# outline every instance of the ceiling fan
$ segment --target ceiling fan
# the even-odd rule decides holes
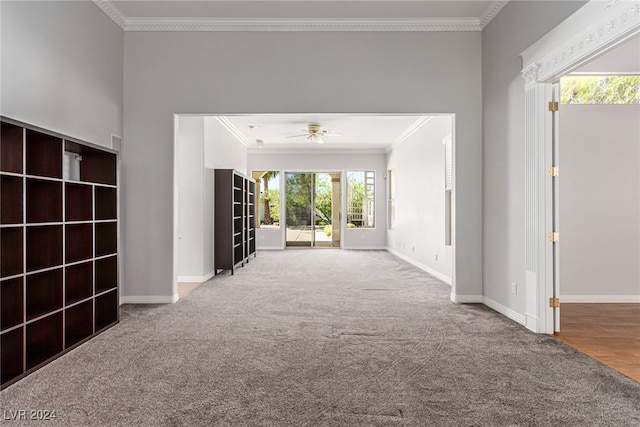
[[[324,144],[325,142],[322,137],[331,136],[341,136],[341,134],[337,133],[332,130],[327,130],[321,129],[320,125],[316,123],[312,123],[308,124],[308,128],[306,133],[297,135],[288,136],[287,138],[292,138],[306,136],[308,140],[314,141],[320,144]]]

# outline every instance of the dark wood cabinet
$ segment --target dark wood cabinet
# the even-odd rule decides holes
[[[117,153],[107,149],[3,117],[1,121],[0,162],[0,388],[4,388],[118,321],[118,298]]]
[[[228,269],[233,274],[236,267],[241,266],[248,262],[251,255],[255,256],[255,181],[232,169],[216,169],[214,177],[215,184],[214,203],[214,230],[215,274]]]

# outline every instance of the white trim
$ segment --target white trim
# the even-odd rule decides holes
[[[603,52],[624,41],[635,34],[640,33],[640,2],[636,0],[614,0],[606,2],[599,0],[592,0],[538,41],[521,53],[523,60],[523,74],[526,78],[541,82],[551,81],[592,58],[597,53]]]
[[[301,31],[329,32],[334,31],[355,31],[398,32],[409,31],[413,32],[438,31],[480,31],[499,11],[506,1],[493,2],[483,13],[481,17],[457,18],[394,19],[269,19],[257,18],[253,19],[175,18],[127,18],[110,0],[94,0],[94,3],[118,25],[125,31],[274,31],[282,32]]]
[[[363,155],[368,154],[385,154],[385,148],[373,149],[359,149],[351,147],[352,148],[338,149],[329,149],[325,150],[312,148],[313,149],[283,148],[267,148],[266,145],[263,149],[251,148],[247,149],[247,154],[274,155],[297,155],[301,154],[305,155],[324,154],[338,155],[355,154]]]
[[[629,303],[640,303],[640,295],[560,295],[560,303]]]
[[[215,273],[216,272],[211,272],[207,274],[202,276],[178,276],[177,280],[181,283],[203,283],[214,277]]]
[[[452,292],[450,295],[450,299],[455,303],[461,303],[459,304],[468,303],[483,303],[483,298],[485,298],[481,295],[458,295]]]
[[[485,296],[483,299],[483,304],[499,313],[512,320],[526,327],[526,319],[525,315],[523,315],[495,301]]]
[[[225,116],[215,116],[215,119],[233,136],[241,143],[246,147],[250,146],[247,138],[243,135],[241,131],[236,128]]]
[[[504,1],[492,1],[480,16],[479,21],[481,28],[484,29],[491,21],[502,9],[506,5],[509,0]]]
[[[281,246],[257,246],[256,244],[256,249],[257,251],[261,250],[270,251],[283,250],[285,249]]]
[[[412,135],[424,125],[430,121],[435,117],[433,116],[421,116],[411,125],[399,136],[385,149],[386,153],[390,152],[395,149],[404,142]]]
[[[389,247],[385,247],[387,251],[392,254],[415,266],[431,275],[450,286],[452,285],[452,278],[441,273],[413,259],[408,256],[401,253],[396,250]]]
[[[387,246],[343,246],[342,249],[345,250],[387,250]]]
[[[534,317],[528,314],[524,317],[526,318],[526,322],[525,326],[530,330],[533,332],[537,333],[538,331],[538,325],[537,318]]]
[[[165,304],[174,303],[178,301],[178,294],[175,294],[171,296],[158,296],[160,295],[152,296],[122,296],[120,299],[120,304]]]

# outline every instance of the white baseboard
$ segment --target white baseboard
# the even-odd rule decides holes
[[[273,251],[278,250],[282,250],[285,248],[278,246],[256,246],[256,250],[261,251],[259,250]]]
[[[387,246],[343,246],[342,249],[347,250],[387,250]]]
[[[396,256],[406,261],[424,271],[440,280],[445,283],[451,286],[452,285],[452,281],[451,277],[445,275],[417,261],[389,247],[386,247],[386,250]],[[475,302],[482,302],[481,300],[479,301],[472,301]]]
[[[174,303],[178,301],[178,295],[177,293],[172,296],[124,296],[120,297],[120,304],[165,304]]]
[[[178,276],[176,280],[180,283],[203,283],[212,278],[215,274],[215,272],[211,272],[203,276]]]
[[[527,326],[527,318],[523,315],[495,301],[487,297],[483,297],[483,304],[510,319],[524,326]]]
[[[564,303],[640,303],[640,295],[560,295],[559,299],[561,304]]]
[[[459,295],[452,293],[450,295],[451,302],[452,301],[455,303],[483,303],[483,296],[481,295]]]

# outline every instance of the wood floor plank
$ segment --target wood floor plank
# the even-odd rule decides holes
[[[556,333],[556,337],[567,344],[639,382],[640,382],[640,304],[592,304],[564,303],[561,306],[560,332]]]

